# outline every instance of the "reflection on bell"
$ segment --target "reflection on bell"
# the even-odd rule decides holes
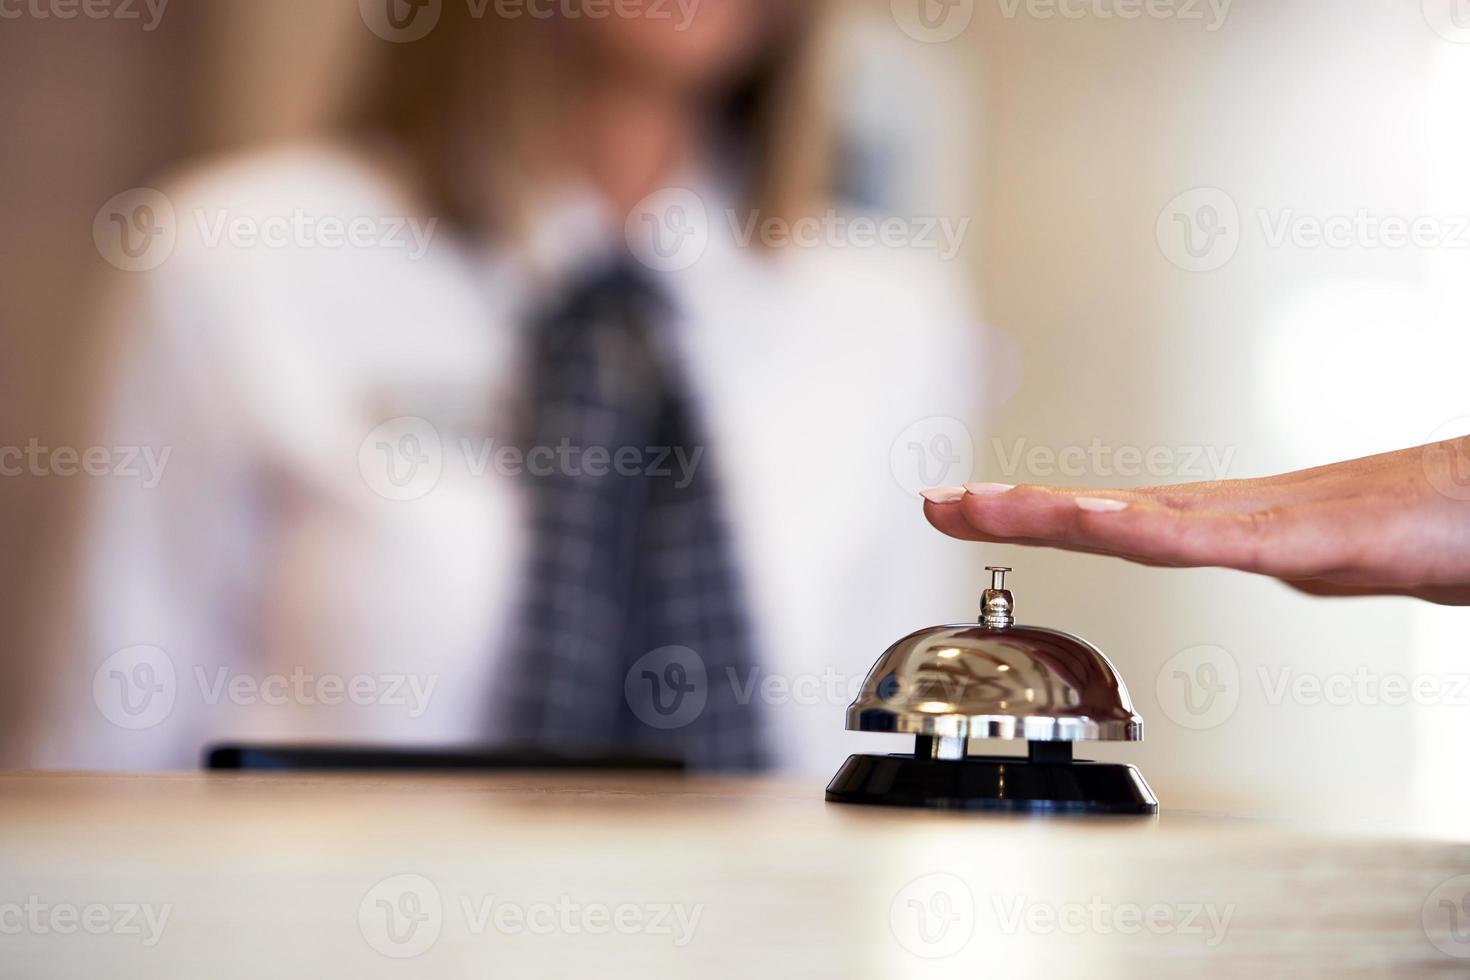
[[[992,567],[993,583],[983,594],[979,623],[922,629],[894,643],[874,665],[847,714],[847,730],[904,734],[915,737],[913,754],[851,755],[827,787],[827,801],[858,804],[1003,811],[1114,814],[1157,814],[1157,800],[1138,771],[1129,765],[1072,760],[1074,741],[1139,741],[1143,725],[1115,668],[1097,648],[1075,636],[1042,627],[1014,625],[1014,601],[1003,580],[1010,568]],[[970,739],[1026,739],[1027,757],[969,755]]]

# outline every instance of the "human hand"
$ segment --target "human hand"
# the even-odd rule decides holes
[[[925,491],[924,511],[931,524],[948,535],[968,540],[1013,543],[1116,556],[1144,564],[1180,567],[1219,566],[1272,576],[1316,595],[1408,595],[1443,604],[1470,605],[1470,436],[1420,447],[1259,479],[1223,481],[1123,490],[1079,490],[1030,485],[979,484]]]

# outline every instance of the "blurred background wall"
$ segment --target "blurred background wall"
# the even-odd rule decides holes
[[[904,0],[869,4],[865,39],[939,70],[940,92],[885,93],[903,109],[977,136],[976,146],[935,161],[934,179],[961,184],[977,221],[965,252],[996,361],[1009,376],[972,427],[976,480],[1119,486],[1265,474],[1469,432],[1470,233],[1453,227],[1470,209],[1465,174],[1470,173],[1470,10],[1456,22],[1454,1],[1224,0],[1131,5],[1125,0],[959,0],[940,31],[915,31]],[[1459,829],[1458,757],[1470,724],[1465,614],[1392,599],[1326,602],[1232,572],[1151,570],[1082,556],[974,547],[974,565],[1014,564],[1022,619],[1074,631],[1100,644],[1121,667],[1149,729],[1143,746],[1100,748],[1097,756],[1138,762],[1167,807],[1238,807]],[[6,198],[0,247],[0,445],[85,444],[90,286],[103,267],[89,233],[100,203],[191,156],[308,132],[349,86],[367,39],[352,0],[173,0],[153,30],[126,19],[0,19],[0,183]],[[0,627],[8,678],[0,711],[25,712],[26,672],[44,660],[48,599],[65,586],[59,560],[73,528],[76,480],[0,478]],[[1388,247],[1355,230],[1345,244],[1312,244],[1311,222],[1433,218],[1440,238],[1428,246]],[[1438,682],[1439,695],[1407,707],[1365,690],[1389,676]],[[1345,700],[1290,686],[1304,675],[1332,686],[1341,674],[1355,685]]]
[[[94,283],[104,267],[87,231],[99,205],[119,187],[133,186],[201,144],[202,122],[211,116],[197,81],[208,56],[200,47],[204,19],[200,10],[181,7],[146,33],[133,21],[8,16],[0,20],[0,130],[5,134],[0,173],[5,202],[0,261],[0,445],[23,448],[31,438],[47,446],[83,443],[88,382],[97,369],[87,338]],[[81,490],[77,481],[0,477],[0,647],[4,652],[6,683],[0,687],[0,711],[11,717],[29,710],[33,675],[46,655],[47,604],[57,588]]]
[[[1025,378],[1008,414],[977,440],[987,479],[1119,485],[1261,475],[1411,445],[1468,431],[1466,283],[1470,238],[1465,232],[1467,47],[1431,29],[1443,8],[1418,4],[1308,2],[1236,2],[1216,31],[1186,19],[1008,18],[986,5],[975,30],[988,94],[985,246],[979,268],[990,321],[1006,329],[1021,347]],[[1227,572],[1155,570],[1080,556],[1018,552],[1009,556],[1025,573],[1028,618],[1068,625],[1113,653],[1151,727],[1145,745],[1107,756],[1136,759],[1150,777],[1189,799],[1358,817],[1368,814],[1464,829],[1448,746],[1465,744],[1467,709],[1462,681],[1470,666],[1463,614],[1386,598],[1337,602],[1306,598],[1274,583]],[[1277,242],[1280,227],[1362,214],[1373,220],[1426,217],[1442,226],[1444,247],[1385,247],[1365,235],[1341,248]],[[1090,456],[1084,472],[1053,473],[1043,453],[1038,472],[1006,472],[1017,446],[1090,447],[1095,439],[1109,449],[1157,450],[1161,473],[1138,475],[1136,458]],[[1396,706],[1371,684],[1395,676],[1443,688],[1422,705]],[[1365,694],[1313,697],[1310,679],[1299,697],[1281,682],[1361,673]],[[1198,251],[1208,242],[1201,206],[1216,206],[1221,226],[1237,229],[1192,263],[1174,218],[1186,217]]]

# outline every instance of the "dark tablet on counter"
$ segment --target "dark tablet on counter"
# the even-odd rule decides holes
[[[582,752],[562,752],[510,747],[429,749],[379,746],[227,743],[207,748],[203,762],[206,770],[315,771],[485,772],[542,770],[557,771],[633,771],[680,772],[685,768],[681,759],[631,753]]]

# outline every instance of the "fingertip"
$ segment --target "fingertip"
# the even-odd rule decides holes
[[[958,503],[966,497],[966,489],[962,487],[936,487],[920,491],[920,497],[928,504],[939,506],[946,506]]]
[[[944,496],[940,497],[941,501],[949,501],[936,503],[928,494],[922,494],[923,510],[926,520],[936,529],[950,537],[972,541],[983,540],[981,533],[972,525],[961,507],[956,505],[964,498],[963,494],[951,501]]]
[[[1000,492],[966,494],[960,508],[968,522],[981,534],[998,539],[1031,539],[1045,541],[1063,534],[1074,510],[1069,500],[1062,498],[1050,488],[1037,485],[1018,485]]]
[[[996,496],[1010,492],[1016,489],[1016,485],[1001,483],[966,483],[963,488],[967,495],[981,497]]]

